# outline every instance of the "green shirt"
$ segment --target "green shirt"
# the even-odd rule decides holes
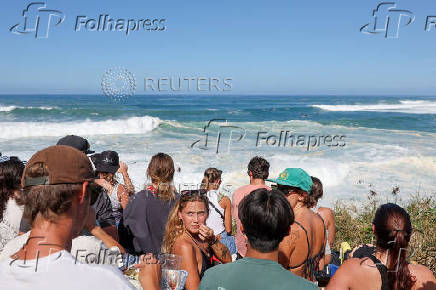
[[[296,289],[300,290],[309,289],[317,290],[318,288],[315,284],[293,274],[288,270],[284,269],[281,265],[276,262],[269,260],[250,258],[246,258],[238,260],[233,263],[218,265],[206,271],[204,276],[201,281],[199,290],[242,290],[246,289],[253,290],[269,290]]]

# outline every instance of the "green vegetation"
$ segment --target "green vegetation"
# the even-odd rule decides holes
[[[398,195],[400,189],[396,186],[392,192],[394,202],[405,208],[410,215],[414,231],[409,246],[409,258],[411,262],[421,264],[427,266],[436,274],[436,206],[435,193],[430,197],[422,197],[418,194],[413,196],[406,202],[402,202]],[[349,204],[342,202],[337,202],[334,208],[336,220],[336,234],[335,249],[339,249],[340,243],[344,241],[348,242],[352,248],[361,244],[368,243],[372,243],[374,238],[372,230],[372,220],[379,205],[386,203],[379,200],[376,192],[371,191],[367,202],[363,205]]]

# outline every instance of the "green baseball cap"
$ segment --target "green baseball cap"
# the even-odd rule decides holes
[[[279,174],[278,178],[274,179],[265,179],[268,181],[276,183],[280,185],[284,185],[296,187],[301,189],[309,193],[310,193],[312,185],[312,180],[310,176],[307,172],[300,168],[286,168],[284,171]]]

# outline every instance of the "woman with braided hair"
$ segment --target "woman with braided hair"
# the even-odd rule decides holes
[[[337,271],[328,285],[327,289],[337,290],[346,289],[371,289],[394,290],[436,289],[436,281],[431,271],[426,266],[410,264],[407,260],[408,247],[412,232],[412,227],[409,214],[404,209],[397,205],[392,203],[388,203],[379,207],[376,212],[373,222],[373,231],[376,238],[376,252],[368,257],[360,258],[353,258],[346,261]]]

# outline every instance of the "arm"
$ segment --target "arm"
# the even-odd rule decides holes
[[[120,166],[120,167],[117,172],[121,173],[123,176],[123,180],[129,194],[130,195],[134,194],[135,193],[135,189],[128,174],[128,169],[127,165],[123,162],[119,162]]]
[[[150,290],[160,290],[161,270],[161,266],[156,259],[150,255],[146,255],[148,256],[142,257],[141,262],[139,266],[140,270],[138,279],[143,289]]]
[[[102,241],[108,249],[109,249],[114,246],[118,247],[120,249],[121,253],[125,253],[125,251],[123,247],[109,235],[105,232],[98,226],[96,224],[96,217],[94,208],[90,206],[89,209],[88,215],[85,222],[84,228],[87,230],[94,236],[98,239]]]
[[[228,263],[232,262],[232,260],[229,249],[224,245],[220,242],[214,234],[213,230],[208,227],[205,225],[201,225],[199,231],[199,235],[200,239],[207,242],[214,253],[215,257],[223,263]]]
[[[118,198],[121,204],[121,206],[124,210],[125,209],[129,200],[129,194],[127,190],[124,185],[120,184],[119,184],[117,192]]]
[[[230,235],[232,234],[232,218],[231,207],[231,203],[230,199],[226,196],[224,197],[223,197],[219,203],[219,204],[224,210],[224,224],[226,232]]]
[[[216,239],[214,243],[210,244],[211,249],[213,250],[215,257],[223,263],[228,263],[232,262],[232,260],[229,249],[217,239]]]
[[[290,258],[292,254],[295,249],[296,243],[300,236],[299,228],[292,225],[290,230],[290,234],[284,238],[282,242],[279,244],[279,248],[278,261],[285,269],[289,269],[290,263]]]
[[[185,285],[186,290],[197,290],[200,283],[200,279],[198,269],[198,263],[196,259],[196,254],[194,249],[192,245],[185,241],[181,241],[174,245],[174,250],[172,253],[183,257],[181,269],[188,272],[188,276]]]
[[[329,208],[320,208],[319,210],[320,214],[325,221],[326,221],[326,225],[328,232],[328,241],[329,245],[333,246],[334,245],[336,230],[336,226],[335,219],[333,211]]]
[[[98,226],[95,226],[94,228],[90,230],[90,233],[97,238],[103,242],[108,249],[109,249],[115,246],[119,248],[121,253],[124,254],[126,253],[124,248],[115,240],[108,234],[102,229]]]
[[[349,259],[344,262],[335,273],[331,280],[329,282],[326,288],[326,290],[347,290],[351,288],[351,283],[350,279],[356,278],[355,277],[353,271],[354,266],[352,265],[356,262],[352,260],[358,260],[356,259]],[[358,274],[362,276],[362,273]]]

